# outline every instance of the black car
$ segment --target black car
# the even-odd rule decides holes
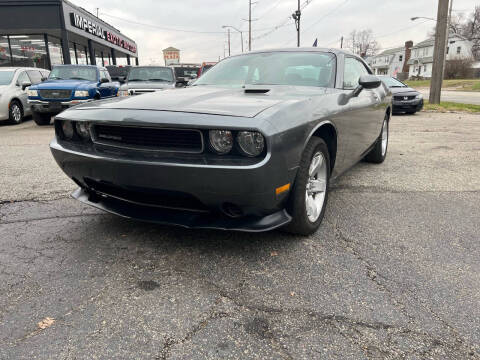
[[[201,66],[198,64],[174,64],[176,65],[172,65],[172,66],[174,70],[176,79],[178,84],[183,84],[183,86],[187,86],[189,82],[190,81],[196,79],[198,75],[198,72]]]
[[[123,83],[127,77],[131,67],[130,65],[108,65],[110,66],[106,66],[107,70],[109,73],[112,80],[113,81],[117,81]]]
[[[424,103],[422,94],[416,90],[407,86],[407,85],[396,79],[392,77],[388,76],[379,76],[380,80],[389,88],[393,96],[393,113],[400,113],[413,114],[421,110],[422,110]]]
[[[153,222],[179,225],[194,228],[208,228],[253,231],[265,231],[284,226],[290,232],[304,235],[313,233],[320,226],[326,209],[330,180],[336,178],[362,159],[374,163],[382,163],[387,154],[391,100],[390,94],[362,59],[348,52],[314,47],[259,51],[226,58],[213,67],[189,87],[80,105],[64,112],[55,118],[56,136],[50,146],[54,157],[60,167],[79,187],[72,196],[92,206],[123,216]]]

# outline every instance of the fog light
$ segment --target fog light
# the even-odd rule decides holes
[[[90,139],[89,124],[88,122],[77,122],[76,125],[76,130],[78,134],[81,138],[86,140],[89,139]]]
[[[72,139],[74,134],[74,132],[73,125],[71,121],[64,120],[63,122],[62,120],[62,130],[63,134],[66,139]]]
[[[225,130],[209,130],[209,136],[210,144],[213,150],[219,154],[225,154],[229,153],[232,149],[233,145],[233,137],[231,131]]]

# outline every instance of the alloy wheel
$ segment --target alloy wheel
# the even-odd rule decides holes
[[[322,211],[325,200],[327,181],[327,170],[325,157],[322,152],[316,152],[313,157],[309,169],[309,176],[307,182],[305,203],[308,220],[313,223],[317,221]]]
[[[388,141],[388,123],[386,119],[385,118],[383,125],[381,139],[381,143],[382,147],[381,149],[382,153],[382,157],[384,157],[386,153],[387,149]]]
[[[14,121],[17,123],[21,121],[22,116],[20,107],[16,104],[13,104],[11,107],[11,111]]]

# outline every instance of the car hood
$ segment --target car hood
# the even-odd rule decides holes
[[[100,108],[109,109],[131,109],[165,111],[185,112],[222,115],[244,117],[254,117],[263,111],[275,105],[292,98],[287,94],[290,87],[283,88],[281,87],[272,88],[267,94],[257,93],[245,93],[245,89],[228,89],[211,86],[196,86],[187,88],[167,90],[159,92],[153,92],[140,96],[121,98],[103,102],[94,102],[76,106],[75,109],[96,109]]]
[[[50,89],[56,89],[54,90],[63,89],[86,88],[96,85],[96,82],[85,80],[48,80],[33,86],[30,88],[35,90]]]
[[[157,89],[172,88],[174,84],[173,82],[171,83],[164,82],[148,81],[137,81],[133,82],[127,82],[121,86],[120,90],[135,89]]]
[[[1,94],[5,91],[6,91],[9,86],[7,85],[0,85],[0,94]]]
[[[407,93],[413,93],[417,94],[420,93],[416,90],[412,88],[408,87],[404,87],[400,88],[389,88],[389,89],[393,95],[397,95]]]

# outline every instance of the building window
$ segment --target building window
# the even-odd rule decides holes
[[[461,47],[457,47],[457,49],[456,53],[459,54],[461,53]]]
[[[76,45],[77,53],[78,64],[82,64],[84,65],[88,64],[87,53],[86,47],[82,45],[78,45],[78,44]]]
[[[427,65],[424,65],[424,72],[428,71],[427,70]]]
[[[52,36],[48,36],[48,45],[50,57],[51,64],[52,66],[57,65],[63,64],[63,56],[61,44],[61,40]]]
[[[75,51],[75,45],[71,42],[69,42],[69,50],[70,54],[71,64],[77,64],[77,61]]]
[[[449,54],[449,47],[447,47],[446,52],[446,54]]]
[[[400,62],[403,61],[403,55],[399,55],[399,60]]]
[[[11,59],[9,47],[8,42],[8,37],[6,36],[0,36],[0,66],[10,66],[11,64]]]
[[[48,68],[48,64],[45,45],[45,40],[43,35],[11,35],[7,37],[10,39],[11,53],[14,66],[31,67]]]

